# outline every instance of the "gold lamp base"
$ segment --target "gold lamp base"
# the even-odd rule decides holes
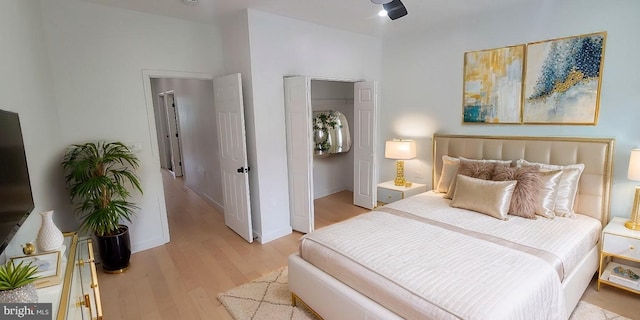
[[[625,226],[627,229],[634,230],[640,230],[640,224],[633,222],[635,221],[630,220],[626,222],[625,221]]]
[[[635,192],[635,196],[632,211],[631,217],[629,221],[625,222],[625,226],[627,229],[634,230],[640,230],[640,186],[637,186]]]
[[[397,186],[404,186],[406,182],[406,181],[404,177],[404,161],[402,160],[397,160],[396,163],[396,177],[393,183]]]

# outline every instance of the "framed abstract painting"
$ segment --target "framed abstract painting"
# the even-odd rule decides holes
[[[601,83],[606,37],[606,32],[596,33],[557,39],[528,44],[527,48],[523,98],[523,123],[536,124],[560,124],[593,125],[597,124]]]
[[[465,52],[464,63],[463,106],[463,123],[482,123],[503,124],[510,123],[517,124],[521,123],[521,107],[522,79],[524,63],[525,45],[517,45],[501,48],[469,52]]]

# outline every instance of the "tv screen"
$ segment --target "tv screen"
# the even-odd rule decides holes
[[[34,209],[34,205],[31,188],[25,152],[21,128],[18,114],[11,112],[0,110],[0,242],[0,252],[3,252],[13,236],[29,214]]]

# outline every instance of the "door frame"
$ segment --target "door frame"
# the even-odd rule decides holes
[[[310,84],[310,91],[311,89],[311,81],[329,81],[350,83],[354,84],[360,82],[377,82],[377,80],[372,80],[348,78],[330,77],[321,77],[304,75],[296,74],[284,74],[283,77],[283,84],[285,78],[294,77],[303,77],[307,78]],[[372,179],[372,186],[376,186],[378,182],[378,166],[374,166],[371,179]],[[379,98],[378,102],[375,107],[377,116],[375,120],[374,126],[379,127],[377,122],[379,121]],[[377,201],[376,197],[377,197],[375,190],[373,190],[373,207],[375,208]],[[311,218],[315,220],[315,215],[314,210],[311,210]],[[314,198],[313,191],[310,195],[311,199],[311,203],[313,204]],[[375,153],[373,156],[373,162],[376,163],[377,159],[376,160],[377,155]],[[313,173],[311,173],[311,182],[313,185]],[[314,227],[315,221],[311,222],[312,229]],[[291,182],[289,179],[288,187],[291,188]],[[286,138],[288,143],[289,136],[287,136]],[[377,147],[375,142],[373,148]],[[290,212],[290,217],[294,214]],[[373,134],[378,134],[378,131]],[[354,105],[355,103],[355,96],[354,98]],[[352,143],[354,140],[352,136]],[[378,91],[379,94],[379,88]]]
[[[157,108],[154,108],[154,115],[156,118],[156,128],[159,132],[158,133],[158,140],[163,142],[158,144],[159,148],[159,151],[161,168],[168,170],[171,165],[170,162],[169,140],[168,125],[166,118],[166,107],[165,96],[164,92],[158,93]]]
[[[174,90],[169,90],[164,92],[164,111],[166,112],[167,126],[169,137],[169,144],[171,167],[173,168],[170,170],[174,177],[182,177],[184,172],[183,167],[184,160],[182,150],[182,139],[180,127],[180,120],[177,103]]]
[[[157,130],[155,120],[155,113],[153,105],[154,97],[151,87],[151,78],[172,78],[187,79],[210,80],[214,80],[214,75],[206,73],[188,72],[160,70],[142,69],[143,90],[145,98],[147,118],[149,133],[149,144],[154,168],[160,168],[160,163],[159,148],[157,138]],[[157,192],[160,214],[163,242],[167,243],[170,241],[170,237],[166,206],[166,200],[162,183],[159,183]]]

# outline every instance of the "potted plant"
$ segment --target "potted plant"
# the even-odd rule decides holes
[[[35,275],[38,270],[37,266],[32,266],[31,263],[25,265],[22,261],[16,266],[13,261],[10,261],[4,265],[0,265],[0,303],[34,303],[38,301],[38,297],[34,282],[39,277]]]
[[[139,166],[139,160],[125,144],[118,142],[92,142],[83,144],[72,145],[65,153],[62,165],[64,169],[66,182],[72,201],[77,200],[76,213],[81,219],[81,230],[93,232],[96,236],[103,270],[108,273],[119,273],[128,269],[131,252],[128,226],[121,224],[124,220],[130,222],[138,207],[133,203],[127,201],[131,194],[128,187],[132,187],[142,193],[142,189],[139,179],[135,173]]]

